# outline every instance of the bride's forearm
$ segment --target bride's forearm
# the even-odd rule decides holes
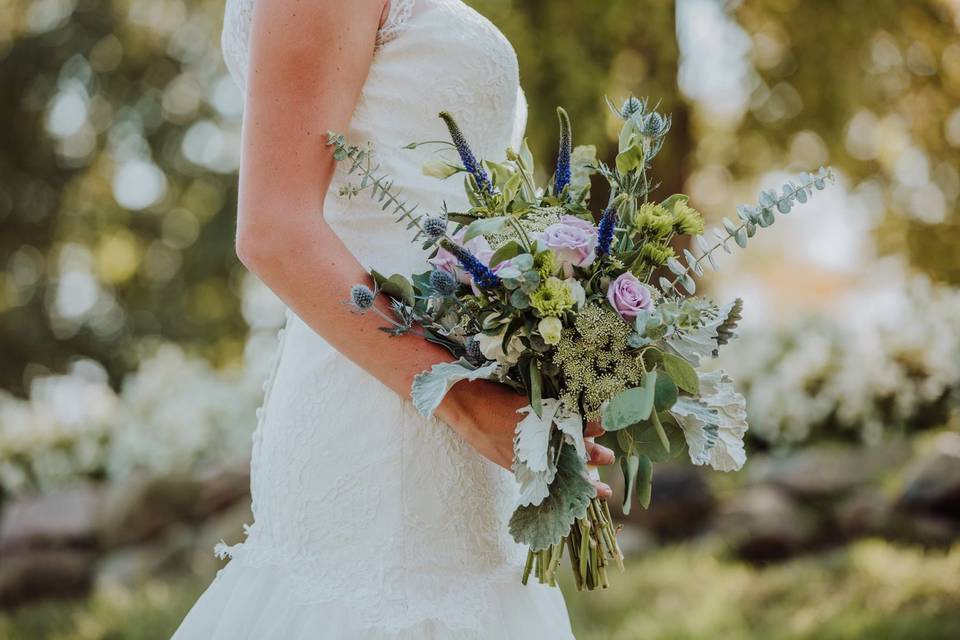
[[[352,284],[371,281],[366,271],[319,214],[315,214],[312,225],[305,219],[302,226],[288,222],[296,216],[272,216],[274,223],[270,231],[242,230],[238,237],[237,252],[241,260],[309,326],[334,348],[402,397],[408,398],[414,376],[434,364],[454,359],[448,351],[415,335],[392,336],[380,330],[386,322],[375,313],[358,314],[346,303]],[[465,386],[458,392],[451,392],[438,411],[438,417],[458,428],[465,428],[473,421],[474,411]],[[382,297],[378,297],[378,305],[387,313]]]

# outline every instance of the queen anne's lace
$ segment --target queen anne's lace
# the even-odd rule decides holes
[[[409,404],[331,348],[292,313],[254,440],[252,482],[255,520],[244,543],[217,551],[248,567],[281,567],[289,588],[289,599],[303,603],[335,603],[368,626],[394,633],[432,620],[450,631],[445,637],[482,637],[492,585],[518,581],[524,553],[509,537],[505,521],[517,496],[512,476],[479,456],[445,425],[421,418]],[[394,176],[405,197],[431,212],[468,207],[459,180],[438,181],[421,175],[421,162],[435,157],[435,148],[401,149],[410,141],[443,139],[447,132],[437,112],[451,111],[480,157],[502,161],[506,147],[518,144],[526,114],[514,50],[495,26],[459,0],[393,0],[377,41],[377,51],[347,136],[352,143],[373,142],[382,170]],[[336,196],[347,176],[337,173],[325,205],[325,218],[362,264],[390,274],[423,271],[425,256],[373,201],[363,198],[348,202]],[[235,80],[244,87],[249,59],[248,41],[254,0],[227,0],[223,37],[224,57]]]

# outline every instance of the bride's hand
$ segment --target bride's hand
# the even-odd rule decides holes
[[[445,402],[447,413],[454,414],[443,418],[455,429],[484,457],[509,470],[513,460],[513,443],[516,424],[522,417],[517,411],[528,404],[527,398],[502,385],[484,381],[457,385],[448,396],[454,403]],[[588,440],[586,446],[590,465],[608,465],[614,463],[614,453],[609,449]],[[598,423],[593,422],[588,425],[585,436],[590,437],[599,436],[604,432]],[[603,482],[596,481],[598,496],[607,498],[613,494],[611,488]],[[459,410],[450,409],[450,404],[456,404]]]

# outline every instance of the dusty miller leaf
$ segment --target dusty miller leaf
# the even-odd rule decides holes
[[[556,477],[550,487],[550,495],[537,506],[530,505],[518,507],[510,519],[509,528],[511,535],[516,542],[527,545],[534,551],[540,551],[560,542],[568,533],[577,519],[585,517],[591,499],[597,495],[594,486],[588,479],[585,462],[579,458],[573,447],[563,446],[559,458]]]
[[[498,362],[491,362],[478,368],[462,357],[461,359],[455,362],[434,364],[429,371],[425,371],[415,376],[411,392],[413,403],[420,414],[427,418],[431,417],[447,393],[453,385],[462,380],[475,380],[485,378],[491,378],[496,372],[499,366]]]

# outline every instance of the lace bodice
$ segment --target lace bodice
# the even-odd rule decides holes
[[[526,103],[520,85],[516,55],[508,40],[491,22],[459,0],[392,0],[386,19],[378,34],[374,59],[349,130],[344,133],[352,144],[373,143],[383,168],[395,178],[408,201],[418,203],[422,209],[437,211],[445,202],[451,209],[467,206],[460,181],[425,180],[421,173],[422,162],[436,155],[436,147],[403,150],[409,142],[446,139],[447,133],[437,114],[444,109],[452,113],[481,158],[503,160],[507,146],[518,147],[526,122]],[[365,265],[394,268],[399,273],[423,269],[422,257],[397,230],[383,224],[384,216],[375,208],[354,206],[334,197],[343,175],[337,174],[325,207],[327,219],[352,251]],[[254,0],[227,0],[223,37],[224,57],[234,79],[244,89],[249,62],[249,40]],[[403,252],[384,262],[383,243],[404,243]]]
[[[252,482],[255,521],[243,546],[220,550],[247,564],[281,566],[298,601],[355,603],[356,615],[375,627],[408,629],[424,620],[445,620],[462,638],[470,628],[478,635],[490,580],[518,580],[523,552],[510,540],[505,523],[517,491],[512,476],[476,454],[447,426],[420,418],[410,405],[330,347],[292,312],[253,443]],[[445,109],[455,116],[479,156],[502,161],[507,146],[517,146],[527,117],[514,50],[499,30],[460,0],[393,0],[379,33],[373,62],[346,136],[352,144],[372,143],[382,170],[391,175],[405,200],[435,213],[445,204],[452,211],[468,207],[460,179],[441,181],[422,175],[421,164],[437,154],[435,144],[403,150],[411,141],[447,139],[447,132],[437,114]],[[388,274],[423,272],[426,257],[405,229],[366,196],[349,201],[336,194],[345,176],[338,172],[324,204],[324,216],[360,263]],[[235,80],[244,88],[249,62],[248,45],[254,0],[227,0],[223,37],[224,56]]]

